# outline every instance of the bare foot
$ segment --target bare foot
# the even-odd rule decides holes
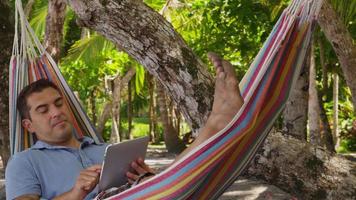
[[[243,102],[236,77],[235,71],[233,67],[230,62],[224,60],[214,53],[208,53],[208,57],[216,68],[216,77],[214,97],[214,101],[212,111],[209,117],[205,127],[210,134],[214,134],[224,128],[232,119],[242,106]]]
[[[222,59],[214,53],[209,53],[208,56],[211,61],[216,69],[216,77],[214,97],[214,101],[212,111],[203,129],[199,133],[197,137],[193,143],[184,151],[177,157],[175,161],[179,160],[181,158],[193,149],[208,139],[219,131],[223,129],[233,118],[242,106],[243,102],[238,86],[238,82],[236,78],[234,69],[232,65],[227,61]]]

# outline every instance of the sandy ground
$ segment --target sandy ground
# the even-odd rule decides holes
[[[233,200],[235,199],[244,200],[296,200],[292,196],[276,187],[268,184],[261,180],[253,178],[249,178],[241,177],[232,185],[229,188],[218,200]],[[174,160],[174,156],[167,153],[163,150],[150,148],[148,151],[146,162],[148,164],[158,172],[163,170]],[[0,200],[5,199],[4,169],[2,167],[2,163],[0,160]]]

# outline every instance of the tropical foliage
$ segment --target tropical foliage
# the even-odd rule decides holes
[[[159,11],[163,8],[167,9],[164,14],[193,50],[207,63],[206,52],[213,51],[222,55],[236,66],[237,75],[241,78],[269,34],[279,16],[288,3],[288,0],[197,0],[146,0],[145,2],[154,9]],[[147,130],[148,106],[147,99],[149,95],[147,82],[144,75],[144,69],[126,54],[119,51],[114,45],[98,34],[78,27],[75,22],[75,14],[68,8],[65,26],[65,31],[62,48],[61,69],[73,89],[78,92],[84,106],[91,116],[100,114],[106,101],[110,101],[106,88],[105,81],[106,77],[123,76],[131,66],[136,68],[136,74],[134,84],[135,88],[133,97],[134,113],[134,125],[135,129]],[[341,134],[345,139],[342,143],[342,151],[355,151],[356,138],[355,133],[351,134],[353,130],[352,123],[356,118],[351,100],[350,90],[342,79],[342,73],[336,56],[322,32],[317,30],[314,37],[321,41],[324,49],[324,56],[328,74],[327,81],[323,81],[320,56],[320,46],[316,45],[317,77],[318,89],[324,100],[324,107],[331,123],[333,110],[332,105],[332,72],[336,72],[341,76],[339,97],[340,123]],[[332,3],[335,9],[339,14],[354,39],[356,35],[355,17],[356,13],[356,0],[333,0]],[[31,23],[39,37],[43,39],[46,10],[46,0],[36,0],[30,16]],[[126,109],[128,104],[127,99],[128,93],[126,89],[123,93],[122,108],[122,131],[128,130]],[[90,98],[95,98],[96,110],[90,110]],[[110,123],[107,123],[107,130],[110,130]]]

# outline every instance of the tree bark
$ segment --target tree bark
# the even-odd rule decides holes
[[[314,46],[314,41],[311,42],[310,55],[310,59],[309,80],[309,94],[308,111],[309,133],[310,143],[319,146],[324,146],[322,145],[321,132],[321,128],[322,128],[320,116],[321,113],[319,103],[317,87],[316,82],[316,72]]]
[[[262,178],[275,185],[291,193],[300,199],[354,199],[356,192],[354,187],[356,184],[356,166],[355,162],[350,161],[339,155],[332,154],[324,149],[299,140],[292,137],[284,136],[280,133],[272,131],[267,138],[262,146],[258,151],[256,156],[250,167],[247,171],[249,175],[253,175]]]
[[[167,100],[166,95],[161,85],[159,83],[157,86],[157,103],[159,107],[160,113],[160,119],[162,123],[163,127],[163,131],[164,139],[168,152],[177,154],[182,152],[185,148],[185,146],[181,139],[178,137],[179,133],[177,131],[173,126],[169,117],[168,110]]]
[[[48,3],[48,13],[46,19],[46,28],[45,33],[44,46],[46,50],[52,57],[58,63],[60,56],[61,44],[63,36],[63,27],[65,18],[66,10],[66,1],[64,0],[49,0]]]
[[[284,134],[290,135],[301,140],[306,141],[306,127],[307,123],[308,95],[308,72],[310,61],[307,55],[304,66],[301,71],[299,77],[292,89],[288,100],[285,108],[283,112],[283,127],[282,129]]]
[[[356,45],[354,45],[353,40],[350,34],[340,18],[333,8],[328,0],[324,0],[321,10],[318,17],[318,22],[328,40],[330,41],[341,65],[342,70],[347,84],[350,88],[354,107],[354,111],[356,112],[356,68],[355,70],[356,62]]]
[[[200,128],[205,122],[212,106],[213,86],[213,81],[212,77],[207,71],[204,65],[186,44],[182,38],[162,16],[147,6],[141,1],[132,0],[118,1],[110,0],[106,1],[82,0],[71,0],[70,4],[80,20],[80,24],[97,31],[125,51],[136,60],[146,67],[147,70],[158,79],[175,102],[181,106],[183,115],[194,131]]]
[[[0,115],[1,113],[0,122],[0,152],[4,167],[6,167],[10,154],[9,128],[9,113],[8,100],[9,98],[8,93],[9,89],[8,80],[8,72],[9,64],[11,56],[12,49],[12,45],[14,33],[14,26],[13,13],[9,5],[9,1],[1,0],[0,3],[0,42],[0,81],[0,88],[1,92],[0,97]]]

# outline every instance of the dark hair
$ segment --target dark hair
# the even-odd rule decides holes
[[[17,108],[19,112],[22,119],[31,119],[29,112],[30,109],[28,105],[27,104],[27,100],[30,95],[37,92],[37,93],[42,91],[47,88],[52,88],[56,90],[61,94],[61,93],[59,89],[54,83],[47,79],[40,79],[24,87],[17,98]]]

